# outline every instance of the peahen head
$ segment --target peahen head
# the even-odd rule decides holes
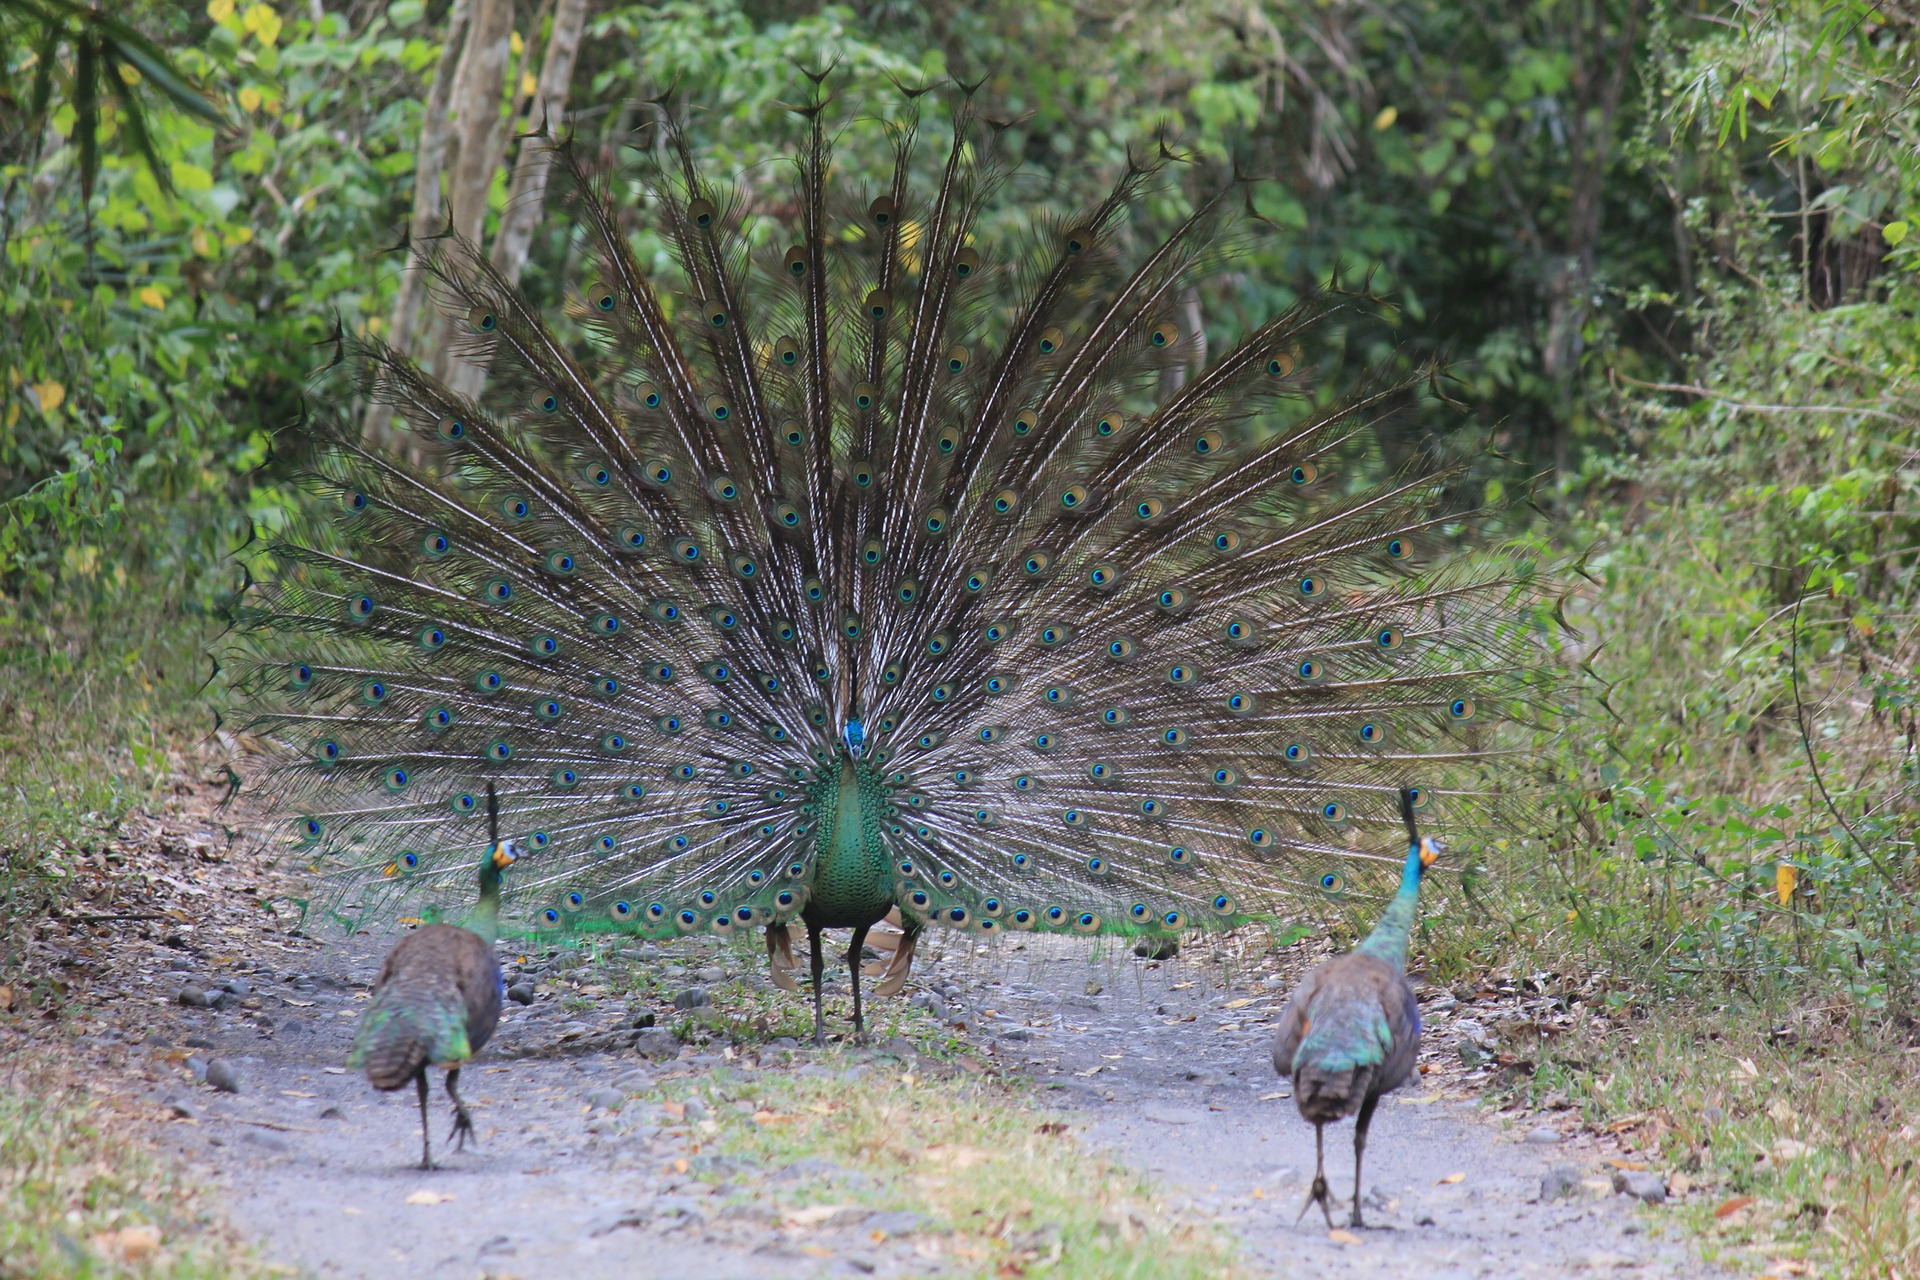
[[[1414,788],[1402,788],[1400,794],[1401,812],[1409,837],[1408,869],[1416,878],[1424,873],[1445,851],[1444,846],[1431,837],[1421,835],[1418,830],[1415,807],[1419,795]]]

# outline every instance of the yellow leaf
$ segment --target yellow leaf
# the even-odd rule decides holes
[[[523,72],[520,84],[520,97],[530,97],[537,91],[537,82],[533,74]]]
[[[232,16],[235,6],[234,0],[210,0],[206,9],[207,15],[217,23],[224,23]]]
[[[118,72],[123,82],[130,86],[138,84],[141,78],[137,69],[130,65],[122,63],[118,65]]]
[[[217,246],[212,233],[204,226],[195,226],[191,236],[191,241],[194,251],[200,256],[210,258],[216,256]]]
[[[139,290],[135,295],[138,301],[150,308],[158,310],[165,308],[165,295],[157,286],[149,285]]]
[[[1223,1008],[1229,1010],[1235,1010],[1247,1007],[1255,1002],[1255,998],[1239,998],[1226,1003]]]
[[[1797,882],[1797,868],[1788,863],[1780,863],[1776,869],[1776,888],[1779,901],[1783,906],[1789,904]]]
[[[59,409],[66,397],[66,390],[63,384],[57,381],[46,381],[34,385],[34,390],[43,413],[50,413]]]
[[[241,89],[238,95],[238,100],[243,109],[250,113],[258,109],[262,102],[262,96],[259,90],[251,85]]]
[[[1397,108],[1390,105],[1381,110],[1376,116],[1374,122],[1374,128],[1379,131],[1384,131],[1391,128],[1397,121]]]
[[[1444,1177],[1435,1185],[1446,1185],[1457,1184],[1463,1182],[1466,1175],[1464,1172],[1455,1172]]]
[[[519,56],[525,52],[525,43],[519,32],[515,31],[510,34],[510,51],[515,56]]]
[[[413,1192],[405,1198],[405,1203],[412,1205],[436,1205],[452,1201],[456,1198],[451,1193],[442,1193],[424,1189]]]
[[[1345,1245],[1357,1245],[1362,1242],[1359,1237],[1346,1230],[1335,1228],[1328,1233],[1329,1242]]]

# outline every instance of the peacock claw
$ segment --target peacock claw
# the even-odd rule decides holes
[[[1330,1204],[1330,1191],[1324,1176],[1317,1174],[1311,1187],[1308,1197],[1296,1219],[1296,1228],[1304,1217],[1307,1210],[1317,1203],[1322,1210],[1328,1229],[1333,1229],[1335,1225],[1331,1215]]]

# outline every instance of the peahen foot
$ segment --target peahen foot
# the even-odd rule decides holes
[[[477,1136],[469,1113],[463,1106],[456,1108],[453,1125],[448,1140],[454,1144],[456,1150],[463,1150],[470,1140],[477,1147]]]
[[[1317,1203],[1321,1208],[1329,1229],[1333,1229],[1335,1225],[1330,1210],[1330,1192],[1325,1177],[1317,1174],[1313,1183],[1307,1200],[1296,1219],[1296,1227],[1303,1218],[1308,1209]],[[1358,1211],[1356,1206],[1356,1225],[1358,1225]]]

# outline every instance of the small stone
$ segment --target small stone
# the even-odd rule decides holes
[[[211,991],[195,986],[190,985],[182,988],[177,995],[177,1002],[185,1007],[218,1008],[226,997],[226,992],[217,990]]]
[[[508,998],[514,1002],[523,1006],[532,1004],[535,997],[535,989],[532,984],[523,982],[509,987],[506,994]]]
[[[1460,1003],[1458,999],[1450,993],[1444,992],[1427,1004],[1427,1011],[1434,1013],[1443,1013],[1450,1012],[1458,1008]]]
[[[678,1056],[681,1046],[677,1038],[668,1030],[661,1028],[650,1028],[641,1031],[635,1039],[634,1048],[641,1055],[648,1058],[674,1058]]]
[[[1525,1134],[1523,1142],[1534,1145],[1548,1145],[1560,1143],[1562,1136],[1558,1130],[1550,1127],[1543,1126],[1534,1129]]]
[[[170,1111],[176,1118],[191,1120],[197,1120],[200,1114],[199,1109],[191,1103],[178,1097],[170,1095],[162,1100],[162,1105]]]
[[[902,1236],[912,1234],[920,1230],[925,1222],[923,1215],[909,1211],[885,1211],[868,1214],[861,1223],[861,1229],[870,1233],[883,1233],[887,1236]]]
[[[723,968],[716,966],[708,966],[698,970],[695,975],[700,982],[711,985],[723,983],[727,978],[727,973]]]
[[[149,1046],[164,1047],[171,1045],[170,1038],[161,1032],[156,1030],[148,1032],[143,1042]]]
[[[775,1049],[794,1049],[798,1047],[798,1039],[788,1036],[780,1036],[770,1041],[768,1047]],[[893,1043],[906,1043],[897,1037]]]
[[[697,1098],[689,1098],[684,1105],[684,1117],[689,1122],[696,1122],[708,1118],[710,1114],[710,1109],[704,1102]]]
[[[185,1046],[189,1048],[197,1048],[210,1049],[216,1047],[214,1041],[207,1037],[199,1035],[189,1035],[184,1042]]]
[[[241,1092],[242,1080],[238,1069],[224,1059],[215,1059],[208,1064],[205,1075],[205,1082],[219,1091],[236,1094]]]
[[[1650,1205],[1663,1204],[1669,1195],[1665,1176],[1653,1172],[1616,1170],[1613,1175],[1613,1185],[1616,1193],[1623,1193]]]
[[[1195,1110],[1151,1104],[1141,1109],[1142,1117],[1153,1122],[1170,1125],[1187,1125],[1200,1123],[1206,1119],[1205,1113]]]
[[[645,1092],[653,1086],[653,1073],[643,1069],[635,1069],[621,1074],[612,1081],[612,1087],[630,1094]]]
[[[589,1105],[600,1110],[618,1112],[624,1104],[627,1095],[621,1089],[603,1086],[592,1090],[586,1094],[586,1100]]]
[[[651,1012],[634,1012],[629,1015],[622,1025],[627,1028],[639,1030],[656,1026],[656,1015]]]
[[[1547,1202],[1570,1198],[1579,1192],[1582,1181],[1582,1172],[1571,1166],[1562,1165],[1551,1168],[1542,1176],[1540,1188],[1540,1199]]]
[[[1435,1217],[1429,1212],[1422,1211],[1415,1216],[1414,1223],[1417,1226],[1423,1226],[1430,1227],[1435,1225]]]
[[[202,1083],[206,1081],[209,1063],[205,1058],[196,1055],[188,1057],[185,1064],[197,1082]]]
[[[673,1000],[674,1008],[685,1011],[710,1006],[712,1002],[706,990],[699,986],[690,986],[676,994]]]
[[[1259,985],[1262,989],[1270,991],[1277,991],[1286,987],[1287,981],[1284,976],[1277,974],[1271,974],[1262,978]]]
[[[242,1131],[241,1137],[242,1141],[273,1153],[285,1153],[290,1150],[290,1145],[286,1139],[271,1131],[249,1128]]]
[[[174,957],[169,962],[168,966],[169,970],[177,972],[192,972],[195,963],[190,959],[185,957]]]
[[[939,997],[928,991],[918,991],[910,998],[909,1003],[914,1008],[925,1010],[931,1010],[939,1001]]]
[[[998,1032],[999,1038],[1009,1041],[1023,1042],[1032,1040],[1032,1033],[1029,1028],[1022,1026],[1012,1026]]]
[[[252,986],[245,978],[232,977],[223,980],[219,985],[220,989],[239,997],[244,997],[252,994]]]
[[[1164,961],[1177,957],[1180,949],[1178,941],[1174,939],[1146,939],[1134,945],[1133,952],[1136,956],[1155,961]]]
[[[341,1108],[336,1105],[330,1105],[319,1112],[319,1118],[341,1120],[345,1118]]]

